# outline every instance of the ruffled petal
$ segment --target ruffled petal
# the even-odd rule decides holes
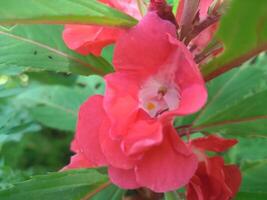
[[[111,121],[111,136],[116,137],[124,134],[127,127],[129,123],[132,123],[135,119],[138,108],[138,90],[139,86],[136,81],[137,77],[131,74],[125,73],[115,72],[117,73],[110,74],[105,77],[106,84],[106,88],[104,102],[104,108],[107,114]]]
[[[175,50],[169,55],[169,57],[162,66],[162,70],[172,70],[176,85],[179,87],[180,96],[180,100],[178,108],[172,111],[166,113],[166,115],[184,115],[191,114],[198,111],[199,109],[203,107],[207,100],[207,92],[206,88],[205,83],[198,67],[194,60],[193,56],[183,43],[177,40],[169,35],[169,40],[172,45],[175,46]]]
[[[119,10],[123,11],[129,15],[137,19],[141,19],[141,17],[142,17],[138,7],[137,2],[136,0],[104,0],[104,1],[108,2],[111,6]]]
[[[86,168],[88,168],[97,167],[87,159],[82,153],[79,153],[74,155],[71,158],[70,163],[61,170],[62,171],[73,169]]]
[[[136,189],[140,187],[142,187],[136,182],[136,178],[135,174],[134,169],[130,169],[128,170],[111,167],[110,166],[108,170],[109,176],[110,178],[113,183],[117,185],[121,188],[126,189]]]
[[[214,135],[210,135],[210,136],[199,138],[192,140],[191,144],[197,148],[204,150],[218,152],[223,152],[227,150],[239,142],[235,139],[227,139]]]
[[[157,71],[159,66],[165,61],[169,54],[173,50],[173,46],[168,42],[168,38],[167,34],[171,34],[174,38],[176,35],[176,30],[175,26],[170,22],[166,20],[162,20],[155,12],[149,12],[136,26],[130,29],[118,39],[115,49],[114,54],[114,63],[116,71],[134,71],[139,73],[139,77],[142,74],[149,74],[153,73]]]
[[[232,193],[231,196],[232,198],[236,195],[239,190],[242,180],[242,176],[240,171],[238,167],[234,165],[229,165],[224,167],[225,181],[227,185],[230,189]]]
[[[119,139],[115,139],[110,137],[110,129],[111,125],[110,121],[106,118],[103,122],[103,123],[100,130],[100,135],[101,147],[105,156],[108,161],[109,165],[110,165],[116,168],[127,169],[132,169],[139,158],[140,157],[133,157],[133,158],[128,156],[122,151],[121,142]]]
[[[191,180],[190,181],[189,185],[187,186],[186,197],[187,200],[205,200],[203,196],[202,187],[202,183],[199,177],[197,176],[193,176]]]
[[[128,155],[133,155],[138,153],[142,153],[144,152],[153,146],[160,144],[163,140],[162,125],[158,120],[151,119],[145,111],[141,110],[139,110],[136,121],[135,123],[129,125],[128,133],[127,134],[122,140],[122,147],[124,152]]]
[[[111,27],[96,26],[86,25],[81,25],[71,24],[65,26],[63,33],[63,37],[64,41],[69,48],[83,55],[87,55],[91,53],[97,56],[101,54],[102,49],[106,46],[110,44],[115,43],[118,38],[124,31],[123,29]],[[98,0],[101,2],[109,6],[124,12],[138,19],[142,18],[135,0]]]
[[[63,38],[67,46],[71,49],[83,55],[87,55],[87,54],[91,53],[97,56],[101,54],[102,49],[106,46],[115,42],[119,36],[123,31],[117,28],[113,28],[97,26],[81,25],[66,25],[63,34]]]
[[[165,137],[161,145],[155,147],[145,154],[141,162],[137,164],[136,169],[137,182],[142,185],[156,192],[163,192],[175,190],[187,184],[195,172],[198,164],[196,156],[192,152],[189,156],[176,151],[173,147],[173,143],[179,143],[183,142],[176,134],[171,127],[166,127],[165,132],[164,130]],[[175,142],[171,140],[175,137]],[[171,139],[170,137],[171,133],[173,135]],[[183,149],[181,152],[185,152]]]
[[[103,96],[96,95],[89,98],[80,108],[76,132],[74,145],[76,152],[81,152],[89,161],[93,163],[97,166],[102,166],[107,164],[106,159],[101,149],[100,145],[99,136],[99,132],[102,122],[105,117],[105,114],[103,110]]]
[[[236,166],[232,165],[225,166],[223,158],[217,156],[214,157],[209,158],[204,162],[200,162],[194,178],[192,178],[188,186],[187,199],[190,200],[196,200],[193,198],[197,195],[199,200],[201,198],[207,200],[214,200],[212,199],[221,200],[225,200],[232,199],[238,191],[241,181],[241,175],[239,170]]]

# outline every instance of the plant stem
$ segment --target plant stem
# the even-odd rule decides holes
[[[89,193],[84,197],[80,200],[88,200],[94,196],[95,195],[102,190],[103,190],[111,184],[111,182],[107,182],[101,185],[95,190],[94,191]]]
[[[192,31],[187,35],[185,41],[183,42],[187,45],[198,35],[204,30],[210,26],[214,24],[219,21],[220,17],[220,15],[212,15],[214,16],[210,16],[205,20],[200,23],[194,27]]]
[[[161,200],[163,197],[164,196],[163,193],[156,193],[151,190],[150,190],[146,188],[142,188],[137,190],[138,193],[142,199],[143,200]]]
[[[145,5],[143,1],[144,0],[136,0],[138,8],[139,11],[142,17],[145,15],[145,6],[143,5]]]

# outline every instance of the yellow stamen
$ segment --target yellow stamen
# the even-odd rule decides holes
[[[154,110],[156,107],[157,106],[153,103],[152,102],[148,102],[146,107],[147,107],[148,110],[151,111],[149,110]]]

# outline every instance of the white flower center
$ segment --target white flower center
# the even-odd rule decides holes
[[[144,83],[140,90],[139,95],[140,107],[144,109],[151,117],[156,117],[167,111],[176,109],[179,105],[180,101],[180,95],[178,86],[174,83],[169,83],[165,81],[158,80],[154,78],[151,78]]]

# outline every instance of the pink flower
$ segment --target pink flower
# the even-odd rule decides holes
[[[142,187],[146,187],[158,192],[163,192],[173,190],[186,184],[194,174],[197,166],[197,161],[196,157],[188,146],[178,136],[175,130],[170,123],[163,124],[156,120],[150,117],[147,113],[140,109],[131,123],[129,122],[125,128],[125,132],[120,135],[115,135],[111,133],[112,122],[107,115],[103,107],[105,104],[102,96],[98,95],[92,97],[82,105],[80,109],[76,135],[72,147],[76,154],[72,157],[71,162],[65,169],[85,167],[89,167],[108,166],[109,175],[112,182],[123,188],[132,189]]]
[[[204,82],[191,54],[183,44],[175,39],[175,25],[168,21],[162,19],[154,12],[150,12],[137,26],[127,31],[117,42],[114,59],[117,72],[106,76],[106,91],[104,96],[94,96],[82,105],[80,110],[75,138],[72,148],[76,153],[67,168],[108,166],[109,175],[112,182],[123,188],[131,189],[141,187],[146,187],[157,192],[164,192],[174,190],[188,183],[197,168],[197,158],[190,148],[177,134],[172,125],[173,116],[190,114],[200,109],[206,103],[207,94]]]
[[[187,200],[214,200],[212,199],[220,200],[228,200],[233,198],[238,191],[239,187],[241,183],[241,174],[237,166],[233,165],[225,165],[223,158],[217,156],[209,158],[205,155],[205,151],[221,152],[225,151],[237,143],[237,140],[233,139],[226,139],[216,136],[212,135],[207,137],[201,138],[196,139],[191,142],[199,158],[199,163],[198,168],[195,174],[192,178],[187,186]]]
[[[106,46],[115,42],[120,35],[125,31],[122,29],[111,27],[95,26],[85,25],[81,25],[69,24],[71,25],[66,25],[63,34],[63,38],[66,44],[70,49],[74,50],[79,53],[85,55],[91,53],[97,56],[101,54],[102,49]],[[98,0],[112,7],[122,11],[138,19],[142,18],[141,17],[135,0]]]
[[[176,28],[174,24],[166,20],[161,19],[155,12],[149,12],[138,25],[129,30],[119,38],[116,44],[114,55],[114,62],[116,73],[107,77],[107,83],[109,83],[109,79],[115,79],[124,81],[123,85],[118,83],[116,87],[121,87],[130,86],[131,89],[114,89],[114,87],[108,90],[114,92],[114,98],[107,98],[113,101],[110,105],[120,105],[115,102],[121,100],[116,96],[124,96],[135,97],[134,102],[134,106],[128,108],[128,110],[140,107],[150,114],[151,117],[160,116],[165,117],[171,115],[185,115],[193,113],[199,110],[205,103],[207,99],[207,94],[206,87],[198,67],[194,61],[193,57],[185,45],[176,39]]]
[[[217,155],[216,157],[208,158],[205,163],[204,161],[200,162],[197,170],[195,176],[191,180],[187,188],[187,200],[229,200],[233,198],[238,191],[241,183],[241,174],[237,166],[233,165],[225,165],[223,159]]]

